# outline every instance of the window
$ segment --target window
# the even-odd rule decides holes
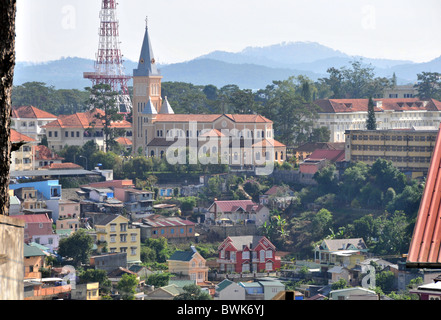
[[[65,137],[68,137],[68,132],[66,131],[65,133]]]
[[[243,251],[242,256],[243,259],[249,259],[250,257],[250,252],[248,251]]]

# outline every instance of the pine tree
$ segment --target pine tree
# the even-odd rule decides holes
[[[368,118],[366,124],[367,131],[368,130],[376,130],[376,119],[374,109],[374,103],[372,99],[373,98],[369,98],[368,107]]]

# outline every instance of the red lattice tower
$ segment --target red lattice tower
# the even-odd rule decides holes
[[[102,84],[109,84],[113,91],[119,93],[117,102],[119,106],[120,113],[126,114],[130,113],[132,109],[132,105],[127,84],[132,77],[124,74],[123,62],[119,39],[119,23],[117,19],[116,10],[117,4],[116,0],[102,0],[100,15],[99,42],[98,50],[94,67],[95,72],[84,72],[83,77],[92,81],[93,85]]]

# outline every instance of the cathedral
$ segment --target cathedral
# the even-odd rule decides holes
[[[286,157],[286,146],[274,139],[273,134],[273,122],[263,116],[254,114],[175,114],[172,107],[166,97],[162,98],[161,93],[161,76],[154,57],[148,27],[146,26],[145,33],[137,69],[133,70],[133,149],[133,154],[140,154],[150,157],[166,157],[170,161],[196,161],[195,158],[202,163],[220,163],[241,168],[252,168],[266,166],[275,162],[282,163]]]

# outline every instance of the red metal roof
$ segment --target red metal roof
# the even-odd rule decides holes
[[[344,161],[345,159],[345,150],[334,150],[320,149],[316,149],[308,158],[308,159],[313,160],[320,160],[325,159],[334,162]]]
[[[440,249],[441,237],[441,148],[441,136],[439,131],[428,174],[425,189],[421,201],[416,223],[407,258],[407,265],[410,267],[433,267],[437,268],[441,267],[441,253]]]

